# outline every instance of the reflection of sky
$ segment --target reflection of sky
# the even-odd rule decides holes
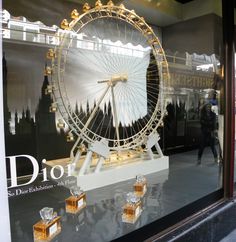
[[[76,49],[70,50],[67,60],[67,67],[65,73],[65,83],[69,98],[73,107],[75,103],[82,104],[83,108],[86,109],[87,100],[91,108],[98,101],[103,94],[107,86],[107,83],[98,83],[98,81],[109,80],[115,75],[127,75],[128,79],[127,82],[118,82],[114,87],[114,92],[118,121],[124,124],[129,124],[141,117],[146,115],[147,111],[146,80],[146,73],[149,62],[150,55],[149,57],[150,49],[143,49],[142,53],[143,57],[127,55],[123,55],[125,48],[120,48],[121,44],[119,42],[119,48],[113,53],[104,50],[96,51],[81,49]],[[109,89],[100,106],[103,109],[105,103],[112,102],[111,90]]]

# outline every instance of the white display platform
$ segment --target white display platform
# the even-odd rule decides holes
[[[144,155],[141,157],[132,159],[125,161],[125,160],[119,164],[114,164],[110,166],[104,166],[98,173],[94,172],[94,165],[88,174],[82,175],[78,175],[80,167],[81,167],[83,158],[77,165],[77,171],[70,176],[68,176],[68,172],[67,168],[70,163],[70,159],[66,158],[48,161],[45,163],[43,163],[43,168],[47,168],[47,178],[52,179],[50,173],[52,169],[55,177],[59,177],[61,173],[59,167],[63,167],[64,175],[59,179],[53,180],[56,182],[66,187],[70,188],[72,184],[76,184],[86,191],[102,187],[131,179],[135,179],[136,175],[141,174],[146,175],[169,169],[169,157],[167,156],[158,157],[158,155],[154,155],[154,159],[148,159],[148,155]],[[70,180],[72,182],[67,182]]]
[[[164,157],[157,158],[150,160],[141,160],[136,162],[125,164],[118,166],[102,170],[98,173],[91,173],[80,176],[77,176],[77,184],[81,187],[86,191],[113,184],[127,180],[135,178],[138,174],[146,175],[149,174],[168,169],[169,167],[169,157],[167,156],[162,156]]]

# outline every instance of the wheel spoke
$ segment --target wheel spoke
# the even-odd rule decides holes
[[[120,148],[120,142],[119,127],[117,113],[115,98],[114,93],[114,86],[112,85],[111,87],[112,105],[114,116],[115,125],[117,138],[118,148],[119,150]]]

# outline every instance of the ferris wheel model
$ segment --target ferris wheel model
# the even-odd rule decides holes
[[[65,122],[69,129],[67,141],[75,141],[71,154],[72,162],[77,162],[85,148],[96,153],[105,159],[109,157],[109,153],[136,150],[145,145],[152,159],[151,147],[158,144],[159,137],[156,130],[163,124],[163,118],[165,114],[165,100],[164,91],[169,85],[169,76],[168,65],[164,51],[158,38],[151,27],[145,22],[144,18],[137,15],[134,10],[127,10],[123,4],[116,5],[111,1],[104,5],[98,0],[92,8],[86,2],[83,7],[83,13],[79,14],[77,10],[73,10],[71,14],[72,21],[63,20],[60,27],[65,30],[58,36],[59,44],[53,49],[49,49],[47,56],[52,62],[51,67],[46,67],[46,72],[49,77],[49,84],[46,91],[53,96],[53,102],[49,111],[59,111],[62,118],[58,118],[58,127],[65,127]],[[77,40],[79,36],[91,36],[96,41]],[[74,67],[76,63],[81,67],[77,69],[69,68],[70,64]],[[112,29],[113,40],[109,42],[109,34]],[[96,28],[103,25],[104,33]],[[157,146],[158,152],[162,154],[159,146]],[[106,33],[106,24],[109,26]],[[84,76],[80,73],[84,71]],[[80,95],[84,96],[78,99]],[[85,167],[82,172],[85,173]]]

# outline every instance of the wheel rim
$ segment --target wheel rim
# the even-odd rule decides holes
[[[163,91],[169,84],[169,77],[168,66],[164,52],[157,37],[145,21],[133,12],[122,7],[105,5],[98,8],[94,8],[88,11],[71,22],[68,30],[60,37],[61,41],[59,46],[55,48],[56,58],[52,60],[53,73],[50,84],[54,86],[53,91],[54,99],[63,118],[74,133],[87,143],[91,143],[102,138],[108,139],[110,148],[115,150],[135,148],[144,142],[146,136],[155,131],[160,126],[164,113],[164,108],[165,104],[163,95]],[[117,30],[119,38],[127,38],[126,33],[126,28],[131,28],[133,34],[137,37],[142,38],[142,47],[140,53],[136,48],[125,49],[132,40],[125,39],[125,44],[114,45],[115,47],[107,52],[103,50],[98,54],[96,53],[99,65],[92,64],[91,57],[85,55],[89,50],[89,45],[85,48],[73,49],[74,39],[67,38],[73,32],[77,34],[85,33],[96,36],[98,40],[104,40],[106,36],[93,29],[94,24],[108,23],[111,19],[113,24],[109,29]],[[74,59],[80,57],[80,69],[82,68],[87,57],[87,65],[93,67],[98,74],[95,80],[86,83],[88,89],[92,89],[96,90],[96,94],[90,91],[86,101],[84,98],[75,100],[75,94],[70,95],[75,90],[76,85],[82,87],[84,84],[78,81],[74,86],[73,81],[75,77],[76,71],[73,73],[72,68],[67,67],[74,64]],[[98,48],[103,47],[109,47],[108,43],[100,45],[99,41],[90,44],[98,44]],[[106,112],[110,112],[110,116],[106,118],[104,117]],[[133,56],[127,55],[126,51],[132,52]],[[94,116],[85,115],[85,110]],[[93,101],[95,105],[90,109],[86,105],[90,107]],[[108,121],[107,130],[103,127]],[[110,132],[114,134],[113,136],[106,134]],[[140,40],[135,39],[135,45]],[[103,116],[97,121],[103,112]],[[68,79],[72,80],[68,83]],[[89,118],[91,119],[88,125]]]

